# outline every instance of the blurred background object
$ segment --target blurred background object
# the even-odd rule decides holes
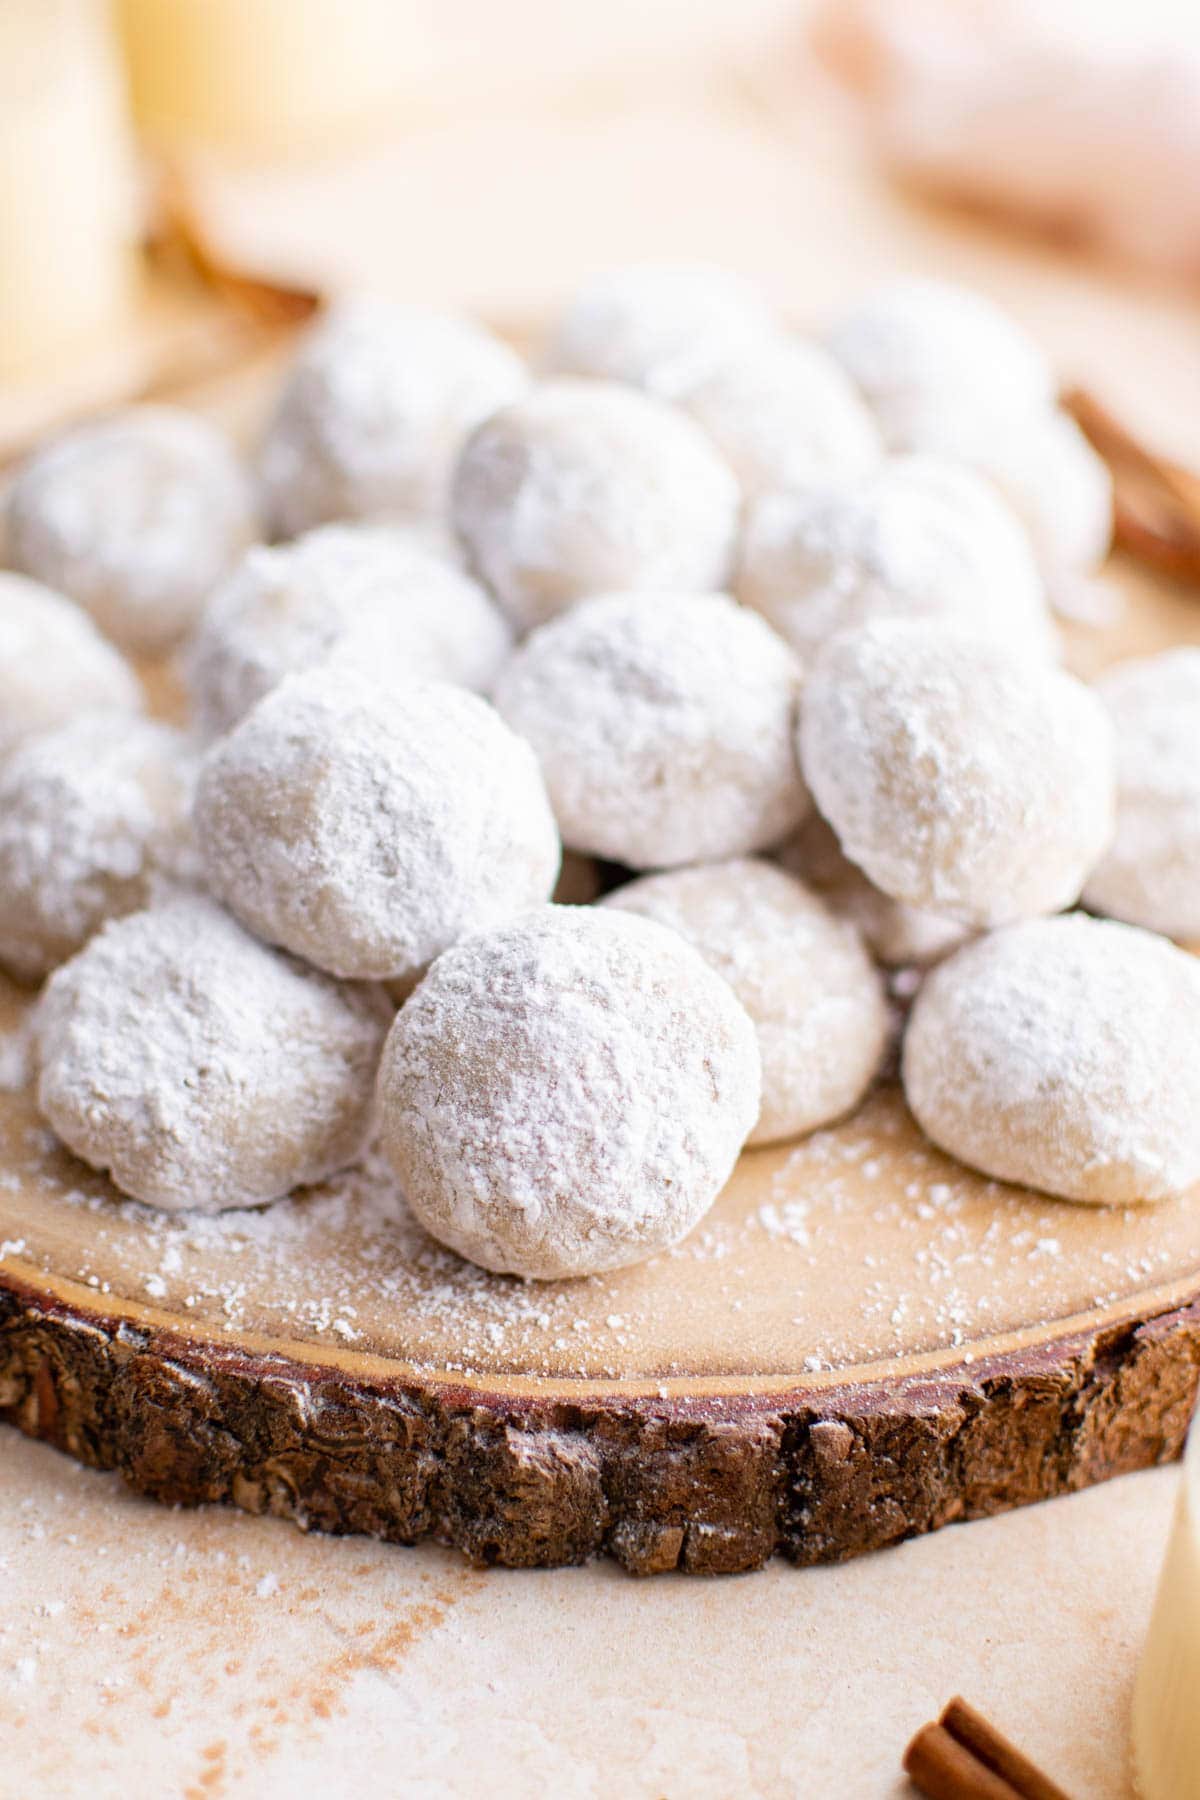
[[[1087,241],[1127,258],[1197,273],[1200,257],[1200,49],[1195,42],[1196,12],[1189,0],[1136,6],[1107,0],[1057,0],[1051,7],[1033,0],[826,0],[814,21],[813,42],[825,62],[856,101],[871,142],[895,171],[953,197],[993,208],[1065,238]]]
[[[0,380],[86,344],[120,323],[132,303],[136,278],[137,219],[134,144],[125,114],[121,75],[102,0],[4,0],[0,19]]]
[[[116,0],[135,120],[151,141],[171,147],[209,145],[249,156],[297,153],[377,130],[401,94],[415,28],[413,8],[404,0]]]
[[[616,0],[604,9],[558,0],[210,0],[7,0],[0,14],[6,40],[24,32],[23,55],[6,55],[0,211],[7,289],[0,301],[0,455],[10,454],[55,421],[122,396],[169,392],[277,340],[324,295],[365,288],[424,304],[472,309],[523,337],[596,268],[640,261],[718,262],[753,278],[799,323],[816,323],[885,269],[934,274],[982,287],[1035,328],[1065,379],[1092,385],[1128,422],[1194,463],[1200,395],[1192,286],[1178,275],[1192,265],[1200,104],[1189,112],[1198,30],[1185,0],[1106,0],[1039,9],[1028,0]],[[29,63],[66,92],[73,66],[87,67],[104,104],[56,101],[37,124]],[[130,116],[137,120],[149,262],[131,255]],[[1138,247],[1154,261],[1114,274],[1094,248],[1120,234],[1127,257]],[[111,44],[123,47],[132,111],[122,124]],[[1012,216],[1056,226],[1053,234],[1012,231]],[[1114,330],[1125,349],[1108,383]],[[97,23],[107,10],[113,26],[107,49]]]

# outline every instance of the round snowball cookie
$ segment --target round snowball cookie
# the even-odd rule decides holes
[[[414,682],[392,691],[355,670],[325,666],[288,677],[207,753],[200,769],[194,827],[210,887],[251,930],[332,973],[349,978],[403,980],[420,973],[431,960],[468,932],[485,930],[550,897],[559,870],[560,842],[534,754],[480,697],[443,684]]]
[[[987,1175],[1074,1200],[1107,1205],[1159,1200],[1181,1193],[1200,1181],[1200,964],[1161,938],[1128,926],[1074,915],[1013,925],[966,947],[932,972],[918,992],[903,1046],[903,1081],[909,1105],[928,1136],[943,1149]]]
[[[360,665],[389,686],[414,678],[443,680],[475,689],[489,688],[513,641],[508,623],[477,582],[403,529],[358,524],[322,527],[284,546],[252,548],[211,598],[184,659],[185,676],[200,729],[211,736],[228,730],[286,675],[316,665],[330,656]]]
[[[880,1067],[890,1037],[890,1015],[880,975],[869,958],[856,927],[835,915],[818,897],[781,869],[754,859],[741,859],[643,877],[610,893],[601,904],[652,919],[682,935],[729,984],[755,1025],[762,1065],[762,1093],[759,1115],[747,1142],[764,1144],[799,1136],[842,1117],[857,1106]]]
[[[145,405],[72,428],[27,459],[15,476],[8,500],[8,553],[13,565],[73,598],[90,613],[101,630],[130,653],[162,654],[190,630],[207,595],[256,534],[251,486],[227,439],[210,421],[179,409]]]
[[[338,305],[310,332],[290,370],[261,448],[260,473],[272,535],[287,537],[337,519],[419,518],[443,510],[450,471],[465,437],[482,420],[520,393],[529,376],[515,353],[472,320],[364,296]]]
[[[1115,839],[1087,881],[1083,897],[1088,908],[1194,943],[1200,943],[1200,649],[1182,646],[1159,655],[1118,665],[1102,676],[1095,689],[1114,721],[1117,737],[1117,822]]]
[[[730,572],[741,503],[737,481],[698,425],[664,404],[616,384],[564,380],[540,385],[484,423],[468,441],[456,473],[452,501],[454,521],[474,566],[519,629],[528,630],[590,594],[618,591],[723,587]]]
[[[378,1087],[381,1139],[412,1210],[434,1237],[486,1268],[544,1279],[584,1275],[636,1262],[680,1240],[706,1212],[730,1174],[760,1104],[760,1069],[754,1027],[732,990],[681,937],[647,920],[596,908],[546,908],[491,932],[467,938],[439,959],[395,1020],[382,1060]]]
[[[208,1212],[262,1204],[327,1176],[359,1158],[373,1122],[373,1078],[393,1009],[378,989],[342,986],[259,943],[208,899],[191,895],[111,923],[51,977],[35,1013],[39,1107],[65,1144],[94,1167],[108,1172],[124,1194],[164,1210]]]
[[[669,400],[676,398],[715,364],[776,334],[778,326],[756,286],[729,270],[705,264],[642,264],[607,270],[586,284],[567,307],[552,336],[543,362],[548,371],[630,383]]]
[[[1039,347],[1007,314],[984,295],[971,289],[931,279],[903,278],[877,287],[836,320],[826,336],[826,345],[864,395],[891,449],[902,450],[919,446],[950,417],[999,419],[1033,413],[1053,405],[1055,384],[1049,362]]]
[[[833,826],[845,854],[890,897],[983,927],[1060,909],[1072,903],[1113,835],[1115,796],[1113,730],[1100,702],[1084,685],[1062,671],[928,622],[885,620],[835,637],[824,649],[806,685],[800,736],[802,764],[818,808]]]
[[[564,841],[572,849],[646,870],[746,854],[781,841],[799,822],[810,805],[795,755],[794,730],[801,685],[800,661],[761,619],[721,594],[637,594],[595,597],[532,634],[503,669],[494,691],[497,708],[537,754]]]
[[[1047,582],[1096,571],[1104,561],[1111,546],[1113,523],[1113,482],[1109,469],[1072,418],[1056,409],[1014,419],[948,419],[925,433],[921,449],[966,462],[994,484],[1025,528]]]
[[[75,953],[106,920],[144,907],[161,885],[196,877],[189,818],[194,760],[184,735],[161,723],[109,714],[91,714],[24,742],[0,769],[0,965],[21,979],[36,980]]]
[[[874,420],[846,375],[825,351],[800,339],[777,338],[723,360],[682,392],[677,402],[704,429],[733,470],[747,495],[818,481],[832,483],[857,479],[881,461],[882,445]]]
[[[844,854],[831,827],[815,810],[776,854],[783,867],[815,891],[834,912],[856,926],[876,959],[888,969],[923,968],[936,962],[969,939],[972,930],[959,921],[895,900],[881,892]]]
[[[1048,657],[1055,647],[1042,581],[1027,533],[989,482],[967,468],[940,459],[916,456],[893,459],[854,485],[813,487],[765,495],[749,509],[735,589],[743,602],[761,612],[803,656],[812,656],[833,633],[885,617],[942,619],[989,638]]]
[[[21,575],[0,571],[0,758],[28,736],[66,722],[87,711],[103,708],[126,714],[140,712],[143,702],[140,684],[127,662],[99,633],[87,615],[73,603],[39,583]]]

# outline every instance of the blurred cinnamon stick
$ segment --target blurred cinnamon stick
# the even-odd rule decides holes
[[[1181,581],[1200,584],[1200,475],[1151,450],[1132,434],[1090,391],[1078,387],[1063,394],[1063,403],[1110,468],[1114,483],[1114,522],[1116,543],[1136,559]]]

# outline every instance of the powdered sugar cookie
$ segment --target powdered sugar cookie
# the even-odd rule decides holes
[[[781,869],[754,859],[740,859],[642,877],[607,895],[604,906],[640,914],[680,933],[728,983],[754,1022],[762,1064],[762,1096],[758,1119],[747,1140],[754,1145],[800,1136],[845,1115],[859,1103],[879,1069],[890,1035],[890,1016],[881,981],[854,926],[834,914],[822,900]]]
[[[484,930],[549,897],[559,869],[559,838],[534,754],[480,697],[443,684],[414,682],[391,690],[356,670],[325,665],[286,678],[208,752],[201,766],[194,814],[198,842],[210,887],[251,930],[332,973],[356,979],[409,979],[466,932]]]
[[[497,678],[495,703],[512,728],[533,744],[564,839],[570,848],[642,868],[660,868],[748,853],[778,842],[797,826],[809,804],[792,739],[801,683],[800,662],[763,621],[722,594],[659,594],[597,596],[534,632]]]
[[[805,657],[812,656],[833,633],[883,617],[938,619],[1040,655],[1050,655],[1054,646],[1042,581],[1027,533],[990,484],[967,468],[935,457],[897,457],[854,485],[820,486],[765,495],[749,509],[736,585],[739,598],[762,613]]]
[[[803,768],[819,809],[832,825],[847,856],[890,897],[983,927],[1059,909],[1073,902],[1113,834],[1115,796],[1113,732],[1099,700],[1073,676],[925,621],[883,620],[830,640],[806,684],[800,740]]]
[[[78,606],[38,582],[18,574],[0,571],[0,758],[28,736],[71,720],[82,712],[103,708],[128,715],[141,709],[143,696],[137,677],[121,655],[103,639],[87,615]]]
[[[514,352],[470,319],[406,306],[380,298],[362,297],[340,303],[310,332],[290,370],[263,445],[259,466],[272,533],[289,537],[317,525],[343,519],[420,518],[443,510],[449,474],[465,436],[483,419],[522,391],[528,375]]]
[[[882,442],[872,416],[844,372],[825,351],[798,338],[777,337],[728,356],[678,393],[678,403],[706,431],[749,495],[815,482],[833,484],[861,477],[882,459]]]
[[[144,907],[160,884],[196,876],[189,827],[193,758],[182,734],[161,723],[109,713],[87,715],[24,742],[0,769],[0,965],[23,979],[38,979],[78,950],[106,920]]]
[[[8,552],[13,565],[79,602],[106,634],[131,653],[160,654],[190,631],[207,595],[256,533],[250,484],[223,433],[202,417],[173,407],[134,407],[72,428],[30,456],[16,473],[8,501]]]
[[[588,1274],[637,1261],[681,1239],[708,1209],[728,1177],[759,1106],[759,1060],[753,1026],[731,989],[681,937],[647,920],[603,909],[545,907],[492,932],[474,935],[441,956],[396,1019],[380,1066],[379,1099],[381,1139],[414,1213],[439,1240],[487,1268],[545,1279]]]
[[[981,292],[935,279],[905,277],[884,283],[867,294],[835,320],[826,336],[827,346],[865,396],[890,448],[900,451],[934,441],[946,417],[1010,418],[1042,412],[1054,402],[1054,384],[1049,362],[1041,350],[1005,312]]]
[[[169,1211],[213,1212],[272,1201],[357,1159],[372,1122],[372,1081],[393,1008],[377,990],[342,986],[259,943],[209,900],[193,895],[109,924],[52,977],[39,1004],[36,1022],[40,1107],[63,1142],[134,1198]]]
[[[1080,1201],[1116,1205],[1169,1198],[1200,1182],[1200,964],[1162,939],[1131,927],[1073,915],[1011,926],[962,949],[927,977],[915,1001],[902,1051],[906,1098],[924,1130],[940,1147],[988,1175]]]
[[[1200,648],[1180,647],[1156,656],[1120,664],[1103,675],[1096,688],[1116,726],[1118,795],[1116,837],[1085,885],[1084,902],[1091,908],[1178,938],[1200,942]]]
[[[590,280],[569,304],[551,336],[544,361],[548,371],[631,383],[667,399],[675,399],[719,362],[774,335],[778,327],[754,284],[726,269],[706,264],[642,264],[608,270]]]
[[[284,546],[252,548],[210,599],[183,665],[200,729],[211,736],[229,729],[284,676],[332,657],[368,668],[389,685],[415,678],[443,680],[482,690],[489,687],[513,640],[509,626],[478,583],[411,533],[395,528],[357,524],[322,527]]]
[[[970,928],[956,920],[900,902],[881,892],[843,853],[832,827],[815,810],[776,853],[779,863],[817,893],[833,911],[856,926],[877,960],[890,969],[927,967],[958,947],[972,935]]]
[[[468,441],[454,479],[453,516],[472,563],[518,628],[527,630],[588,595],[607,591],[721,587],[729,574],[738,524],[738,483],[703,432],[690,419],[645,395],[612,383],[561,380],[542,384],[489,419]]]

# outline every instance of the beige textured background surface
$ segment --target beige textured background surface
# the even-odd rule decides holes
[[[573,1800],[727,1800],[749,1794],[767,1800],[898,1800],[912,1792],[897,1772],[904,1742],[955,1691],[962,1690],[1082,1800],[1127,1800],[1126,1737],[1130,1682],[1166,1537],[1177,1470],[1156,1471],[1011,1516],[954,1529],[838,1568],[798,1571],[779,1563],[751,1576],[708,1581],[671,1576],[638,1583],[609,1566],[553,1572],[474,1571],[450,1553],[308,1537],[275,1522],[215,1511],[182,1515],[130,1497],[113,1478],[81,1470],[46,1448],[0,1435],[0,1793],[35,1800],[65,1795],[230,1800],[294,1800],[308,1796],[544,1796]]]
[[[958,1688],[1028,1747],[1080,1800],[1125,1800],[1128,1696],[1177,1478],[1172,1470],[941,1535],[839,1569],[765,1572],[720,1582],[666,1578],[639,1586],[609,1567],[541,1574],[469,1571],[456,1557],[357,1542],[304,1539],[288,1527],[220,1512],[182,1515],[128,1497],[112,1479],[0,1430],[0,1795],[273,1800],[275,1796],[578,1795],[881,1799],[909,1792],[896,1775],[903,1743]],[[1083,377],[1183,454],[1200,455],[1200,352],[1195,299],[1160,280],[1078,263],[882,189],[863,166],[829,94],[798,66],[796,17],[780,0],[756,0],[733,46],[729,10],[696,52],[675,56],[670,33],[646,30],[634,58],[585,68],[563,39],[552,86],[532,79],[537,32],[521,33],[520,6],[492,10],[492,78],[480,90],[477,57],[449,112],[415,103],[396,146],[347,170],[237,180],[209,169],[200,183],[211,224],[231,247],[279,269],[525,314],[542,309],[587,268],[616,258],[710,255],[758,274],[800,318],[816,318],[873,273],[900,264],[979,281],[1005,299]]]

